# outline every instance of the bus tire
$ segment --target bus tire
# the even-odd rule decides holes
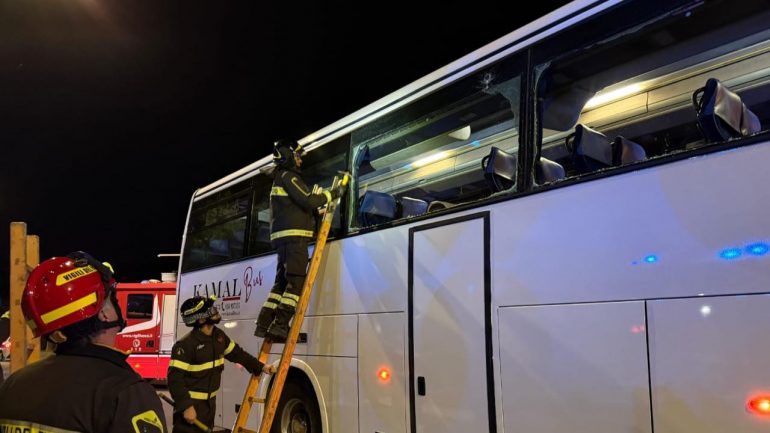
[[[271,433],[322,433],[322,427],[319,406],[316,399],[314,391],[295,381],[286,381],[276,412],[271,429]]]

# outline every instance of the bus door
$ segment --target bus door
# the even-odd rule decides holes
[[[496,432],[491,341],[489,255],[489,213],[482,213],[410,228],[409,288],[409,311],[411,420],[413,433],[441,432],[445,433]]]

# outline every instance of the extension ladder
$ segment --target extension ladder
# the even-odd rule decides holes
[[[257,433],[244,427],[246,423],[253,404],[264,404],[264,411],[258,433],[269,433],[280,398],[308,304],[325,247],[328,235],[339,199],[328,204],[323,214],[321,226],[319,230],[306,278],[293,320],[267,400],[256,398],[256,395],[262,375],[252,375],[247,386],[239,412],[232,430],[233,433]],[[270,338],[265,338],[262,343],[258,360],[263,363],[267,363],[272,345]],[[335,176],[331,188],[346,187],[349,179],[348,175],[344,174],[341,180]]]

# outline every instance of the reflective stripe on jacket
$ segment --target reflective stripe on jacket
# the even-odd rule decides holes
[[[310,238],[314,237],[315,221],[314,214],[315,210],[331,201],[331,194],[327,191],[314,195],[295,170],[277,169],[270,197],[271,221],[271,241],[292,237],[301,237]]]
[[[263,366],[256,358],[246,352],[225,334],[221,329],[214,327],[211,337],[206,335],[197,327],[177,341],[173,347],[167,375],[168,387],[175,404],[175,411],[184,410],[192,405],[194,400],[207,400],[216,396],[220,386],[222,373],[225,359],[241,364],[250,372],[260,372]]]

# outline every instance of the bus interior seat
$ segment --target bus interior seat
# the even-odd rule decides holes
[[[429,203],[427,210],[428,213],[445,209],[450,208],[454,206],[456,206],[457,205],[446,201],[434,200]]]
[[[621,165],[644,161],[647,157],[645,149],[640,145],[622,136],[617,136],[613,142],[613,165]]]
[[[613,165],[613,147],[611,142],[605,135],[582,124],[578,124],[575,129],[575,132],[567,137],[565,141],[565,145],[574,162],[579,174],[587,173],[599,170]]]
[[[567,137],[565,144],[580,174],[596,171],[604,168],[644,161],[647,157],[645,149],[639,144],[620,136],[611,141],[602,133],[594,130],[580,123],[575,129],[575,133]]]
[[[490,153],[482,159],[481,163],[484,176],[489,186],[493,192],[498,192],[510,189],[515,185],[515,181],[517,168],[517,157],[493,146],[490,150]]]
[[[412,217],[422,215],[428,211],[428,202],[424,200],[408,197],[401,197],[399,201],[401,205],[402,212],[401,213],[401,217],[404,218]]]
[[[566,177],[565,169],[562,165],[554,161],[541,157],[536,165],[536,182],[541,185],[558,181]]]
[[[753,134],[761,130],[761,124],[758,118],[742,101],[740,96],[730,90],[717,79],[709,78],[704,87],[695,91],[692,98],[697,116],[697,121],[706,141],[710,143],[723,141]]]
[[[360,198],[359,215],[359,220],[362,226],[370,226],[385,223],[393,220],[398,217],[398,207],[396,199],[391,194],[369,190]]]

